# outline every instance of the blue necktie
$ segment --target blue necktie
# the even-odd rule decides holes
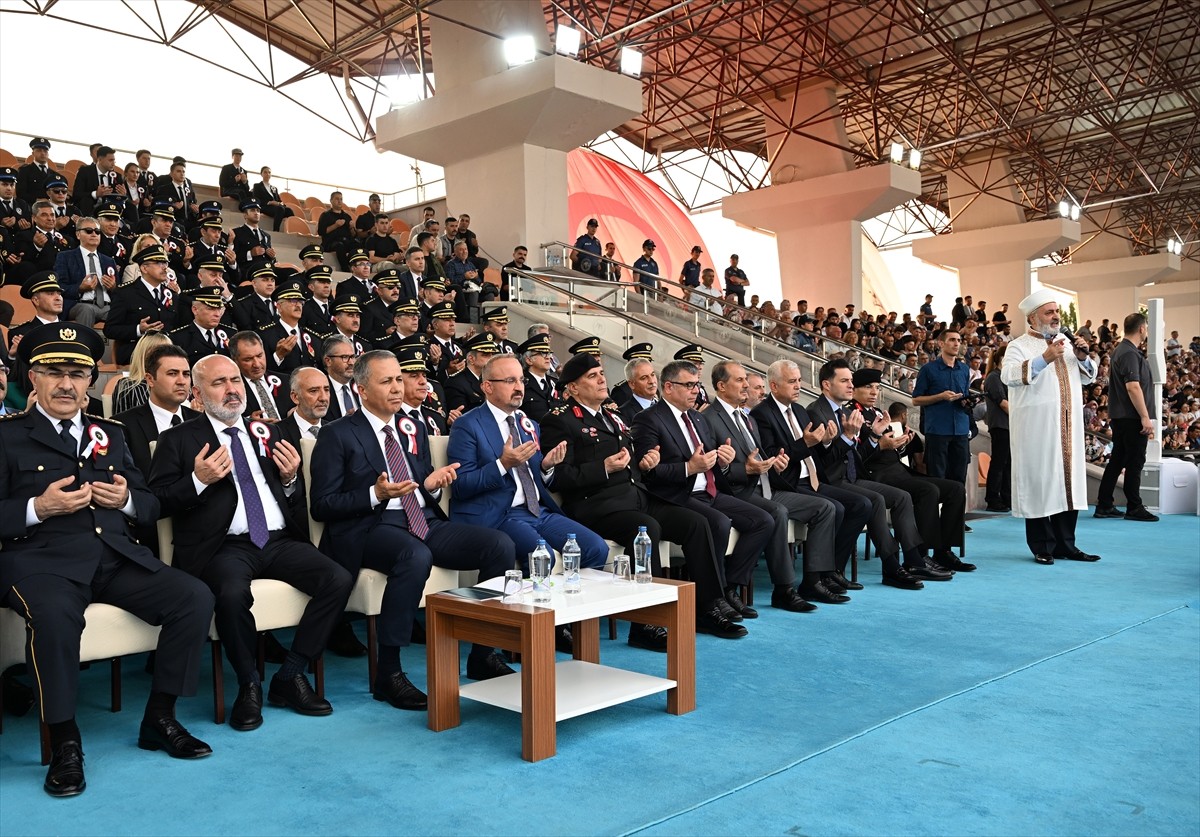
[[[848,481],[852,483],[856,481],[857,477],[856,454],[856,446],[852,444],[848,454],[846,465],[847,474],[846,474]],[[842,432],[842,412],[840,408],[834,411],[838,424],[839,432]]]
[[[247,518],[249,533],[252,543],[261,548],[268,542],[269,534],[264,508],[246,456],[238,437],[239,429],[232,427],[223,431],[231,437],[230,448],[234,463],[235,475],[240,488]]]

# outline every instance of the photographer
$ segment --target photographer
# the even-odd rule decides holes
[[[957,329],[949,328],[939,336],[940,355],[920,368],[912,394],[914,406],[922,407],[922,428],[925,433],[927,471],[929,475],[965,483],[970,457],[969,443],[971,427],[971,409],[978,400],[978,395],[969,391],[970,370],[966,363],[957,358],[963,340]]]

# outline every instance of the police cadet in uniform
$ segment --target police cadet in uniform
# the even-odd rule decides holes
[[[464,413],[484,403],[485,399],[481,384],[482,369],[491,355],[499,353],[500,349],[493,334],[485,332],[473,337],[466,341],[463,348],[466,356],[466,366],[459,372],[448,377],[445,385],[447,410],[459,410]]]
[[[29,143],[33,159],[19,168],[17,172],[16,197],[32,206],[35,201],[45,198],[47,181],[52,177],[57,177],[57,172],[49,166],[49,150],[52,144],[46,139],[34,136]]]
[[[370,348],[364,339],[359,336],[360,328],[361,306],[362,297],[355,293],[339,294],[335,299],[333,304],[334,328],[326,335],[326,339],[336,335],[340,335],[350,341],[355,356],[361,355]]]
[[[80,730],[75,721],[84,612],[90,602],[113,604],[161,628],[151,691],[139,731],[138,746],[148,750],[164,750],[174,758],[192,759],[210,755],[211,747],[191,735],[175,718],[175,699],[194,694],[214,604],[212,595],[200,582],[162,563],[149,549],[133,540],[131,526],[157,521],[160,506],[134,465],[121,424],[81,413],[79,407],[104,348],[103,338],[90,328],[69,322],[43,325],[26,335],[18,348],[39,396],[36,407],[0,421],[0,589],[0,603],[21,613],[28,627],[27,657],[36,681],[42,720],[48,724],[52,757],[43,788],[53,797],[76,796],[86,788]]]
[[[9,242],[15,239],[16,234],[32,227],[32,212],[30,204],[16,196],[17,170],[11,167],[0,167],[0,250],[9,251]]]
[[[429,346],[431,359],[436,362],[435,378],[444,386],[448,383],[449,378],[465,368],[466,356],[462,346],[455,337],[456,325],[456,314],[453,304],[447,301],[433,305],[430,310],[430,333]]]
[[[374,278],[375,288],[371,298],[362,305],[359,334],[364,341],[373,344],[377,344],[387,337],[393,328],[393,317],[387,307],[401,299],[399,272],[393,268],[386,268],[377,272]]]
[[[258,332],[266,350],[268,366],[284,377],[300,366],[317,366],[316,350],[320,342],[312,335],[306,335],[301,324],[301,319],[305,297],[302,284],[294,278],[280,283],[272,296],[278,315],[275,320],[259,327]]]
[[[301,322],[303,327],[314,334],[328,336],[334,330],[332,306],[332,268],[326,265],[319,265],[306,272],[305,279],[309,296],[305,302]]]
[[[234,333],[234,328],[223,320],[228,305],[219,287],[209,286],[183,292],[181,306],[191,308],[192,322],[172,329],[167,333],[173,344],[187,352],[190,365],[210,354],[221,354],[229,357],[229,339]]]
[[[113,259],[117,266],[117,275],[121,275],[128,264],[133,245],[133,239],[122,226],[122,201],[118,199],[105,199],[98,207],[96,215],[101,231],[100,241],[97,246],[98,252]]]
[[[499,353],[515,354],[519,353],[519,345],[508,339],[509,325],[509,318],[507,312],[507,307],[502,305],[494,307],[483,312],[480,317],[482,333],[489,333],[493,335]]]
[[[149,245],[131,258],[141,269],[141,278],[118,287],[112,295],[110,311],[105,324],[106,337],[121,341],[115,352],[115,361],[123,365],[129,363],[137,340],[150,329],[167,330],[175,326],[175,304],[174,293],[167,285],[168,258],[160,245]]]
[[[699,369],[700,380],[694,407],[697,411],[703,411],[710,401],[703,383],[704,363],[702,348],[696,344],[691,344],[685,346],[675,353],[672,359],[686,361],[694,364]]]
[[[251,282],[251,292],[240,296],[233,304],[231,314],[238,330],[255,330],[276,320],[276,313],[273,297],[277,279],[275,271],[269,263],[260,262],[251,268],[247,275]]]
[[[638,343],[631,346],[622,354],[622,358],[627,362],[636,360],[649,362],[653,363],[653,345],[649,343]],[[634,396],[628,381],[623,381],[610,390],[610,399],[621,407]]]
[[[562,403],[559,380],[549,372],[551,353],[549,334],[539,332],[518,346],[518,351],[523,356],[525,364],[525,393],[521,408],[524,412],[540,423],[550,409]]]

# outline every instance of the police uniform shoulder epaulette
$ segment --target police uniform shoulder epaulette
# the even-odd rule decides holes
[[[10,333],[18,329],[23,328],[29,325],[33,322],[33,319],[22,322],[15,326],[13,326],[9,329]]]
[[[554,415],[560,415],[564,413],[567,408],[566,404],[553,408],[549,410],[549,414]]]
[[[190,328],[191,324],[179,326],[172,329],[168,330],[168,334],[173,334],[182,332]]]
[[[18,412],[11,412],[1,415],[0,416],[0,422],[8,421],[27,415],[28,409]]]
[[[276,324],[275,322],[271,322],[262,325],[258,327],[258,331],[265,331],[273,328]]]
[[[113,418],[107,418],[102,416],[85,413],[82,414],[90,420],[94,422],[106,423],[120,427],[125,427],[124,423]]]

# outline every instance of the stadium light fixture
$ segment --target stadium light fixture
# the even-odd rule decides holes
[[[1181,255],[1183,247],[1182,241],[1171,237],[1167,242],[1167,246],[1168,252],[1172,254]]]
[[[581,43],[581,35],[579,31],[573,28],[560,24],[557,27],[555,39],[555,49],[558,54],[573,58],[577,57]]]
[[[640,52],[629,47],[623,47],[620,52],[620,72],[634,78],[641,78],[643,57]]]
[[[1065,219],[1070,217],[1071,208],[1071,204],[1068,200],[1064,199],[1058,203],[1058,209],[1060,216]]]
[[[894,164],[898,165],[903,163],[904,153],[904,147],[902,144],[893,142],[890,147],[890,161]]]
[[[1081,213],[1081,207],[1077,204],[1072,204],[1070,210],[1070,220],[1074,221],[1078,221],[1080,217]]]
[[[536,54],[536,46],[532,35],[519,35],[504,39],[504,53],[506,61],[509,67],[513,67],[534,61]]]
[[[922,162],[922,152],[916,148],[910,149],[909,158],[909,167],[914,170],[919,170]]]

